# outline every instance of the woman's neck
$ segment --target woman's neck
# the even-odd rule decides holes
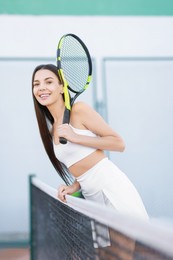
[[[53,104],[52,105],[47,107],[52,116],[54,120],[54,123],[58,124],[62,124],[63,118],[65,107],[64,101],[62,102],[58,102],[58,105],[57,103]]]

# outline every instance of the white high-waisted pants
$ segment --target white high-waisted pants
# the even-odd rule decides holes
[[[88,171],[76,178],[80,184],[82,193],[85,199],[95,201],[107,205],[108,207],[112,207],[121,213],[126,214],[144,219],[144,220],[148,220],[148,215],[142,201],[140,196],[134,186],[124,173],[114,164],[107,158],[104,158],[98,163]]]

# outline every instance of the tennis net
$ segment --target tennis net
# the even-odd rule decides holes
[[[30,238],[31,252],[31,260],[91,260],[100,260],[101,259],[106,260],[121,259],[119,260],[138,259],[173,259],[173,231],[150,222],[145,222],[138,219],[131,218],[120,214],[115,211],[93,202],[71,196],[67,196],[67,203],[63,203],[57,199],[57,190],[44,183],[35,177],[30,176],[30,190],[31,206],[30,210],[31,228]]]

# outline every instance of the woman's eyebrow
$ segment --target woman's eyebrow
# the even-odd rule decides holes
[[[52,79],[54,79],[52,77],[49,77],[45,78],[45,80]]]
[[[48,77],[43,80],[54,79],[52,77]],[[37,79],[35,79],[34,82],[39,82],[39,80]]]

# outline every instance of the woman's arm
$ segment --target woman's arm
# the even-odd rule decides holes
[[[66,200],[65,196],[68,194],[70,195],[79,190],[80,190],[80,186],[79,182],[75,181],[72,185],[66,186],[68,185],[61,185],[58,189],[58,198],[64,202],[66,202]]]
[[[59,135],[64,137],[68,140],[75,143],[86,146],[93,147],[97,149],[103,150],[116,151],[122,152],[125,148],[125,145],[123,140],[118,133],[115,132],[104,120],[98,113],[89,106],[86,104],[82,102],[77,102],[73,107],[71,115],[71,124],[75,127],[81,129],[88,129],[97,135],[97,137],[92,137],[88,136],[80,135],[74,132],[71,127],[67,124],[61,125],[58,128]]]

